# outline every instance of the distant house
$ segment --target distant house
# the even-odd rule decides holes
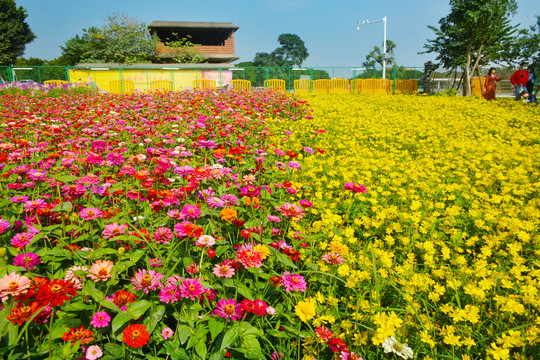
[[[208,63],[221,64],[227,64],[239,59],[235,54],[234,34],[240,27],[228,22],[192,22],[170,21],[153,21],[148,27],[152,35],[155,35],[160,40],[156,48],[156,56],[163,62],[173,62],[167,60],[175,57],[175,49],[168,48],[165,44],[168,40],[174,40],[184,38],[189,35],[191,42],[199,45],[195,47],[196,50],[206,55]]]

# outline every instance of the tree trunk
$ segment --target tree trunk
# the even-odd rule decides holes
[[[463,71],[457,86],[456,91],[459,91],[459,89],[462,83],[465,73],[464,71]]]
[[[455,83],[456,85],[457,73],[457,68],[453,69],[451,72],[452,74],[452,72],[454,73],[453,78],[453,80],[451,88],[454,88]]]
[[[471,56],[470,49],[467,49],[467,59],[465,69],[465,79],[464,87],[463,96],[471,96],[471,81],[470,75],[471,66],[470,68],[471,62]]]

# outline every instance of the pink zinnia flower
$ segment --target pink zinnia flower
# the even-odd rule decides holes
[[[180,298],[180,293],[176,285],[166,285],[165,287],[160,290],[159,298],[161,302],[168,304],[172,302],[177,302]]]
[[[64,281],[69,281],[73,283],[75,288],[80,289],[82,289],[83,285],[84,277],[79,276],[74,272],[77,271],[82,271],[87,272],[89,268],[82,266],[71,266],[66,272],[64,279]]]
[[[91,347],[90,345],[86,351],[85,357],[86,355],[86,360],[95,360],[100,358],[101,356],[102,358],[103,353],[99,346],[95,345],[92,345]]]
[[[167,212],[167,216],[171,218],[176,220],[180,220],[183,219],[182,216],[181,211],[178,209],[172,209]]]
[[[347,190],[358,193],[367,193],[367,187],[364,185],[359,184],[355,184],[352,182],[346,182],[344,185],[344,189]]]
[[[268,215],[267,219],[269,220],[267,221],[273,222],[277,222],[277,223],[281,222],[281,218],[277,216],[272,215]]]
[[[235,275],[235,268],[227,264],[216,264],[213,270],[213,272],[217,277],[221,277],[230,278]]]
[[[102,311],[101,312],[97,312],[91,319],[91,323],[94,327],[99,328],[107,327],[109,324],[111,320],[111,318],[106,312]]]
[[[18,196],[13,197],[9,200],[13,203],[23,203],[27,201],[28,201],[28,196],[20,195]]]
[[[4,302],[7,300],[9,295],[13,296],[26,293],[28,288],[31,286],[31,282],[29,278],[18,274],[13,272],[5,275],[0,279],[0,299]]]
[[[101,218],[102,214],[103,214],[101,210],[97,208],[83,208],[79,213],[80,217],[85,220],[94,220],[98,218]]]
[[[215,316],[219,316],[225,318],[229,318],[235,321],[242,318],[243,314],[242,305],[236,303],[236,300],[232,299],[222,299],[218,301],[217,306],[213,313]]]
[[[182,208],[181,213],[181,219],[185,220],[186,219],[196,219],[200,217],[200,210],[197,206],[193,205],[186,205]]]
[[[86,187],[82,184],[78,183],[80,184],[68,185],[62,186],[63,193],[64,195],[68,195],[74,197],[79,197],[83,196],[86,192]]]
[[[253,267],[258,268],[262,266],[262,261],[260,253],[256,251],[249,249],[246,249],[239,251],[236,256],[236,259],[246,268]]]
[[[260,316],[262,316],[266,315],[268,304],[265,302],[259,299],[258,299],[254,301],[252,312]]]
[[[210,247],[215,244],[215,238],[209,235],[203,235],[199,237],[196,242],[196,245],[200,247]]]
[[[300,205],[304,208],[309,208],[313,206],[313,203],[307,200],[303,199],[302,198],[299,202]]]
[[[183,298],[190,298],[191,300],[195,300],[198,296],[202,294],[204,290],[202,285],[198,280],[194,279],[187,279],[183,281],[179,287],[180,292],[180,296]]]
[[[165,340],[166,340],[174,335],[174,333],[171,328],[166,328],[162,330],[161,334],[164,339]]]
[[[153,290],[164,287],[159,281],[165,276],[162,274],[149,269],[148,273],[145,269],[139,269],[131,279],[134,286],[134,290],[142,290],[147,294],[149,290]]]
[[[328,263],[334,265],[338,264],[342,264],[344,261],[344,259],[340,254],[336,253],[326,253],[321,259]]]
[[[23,232],[24,233],[19,233],[14,236],[11,240],[11,244],[16,248],[20,249],[29,244],[30,244],[34,237],[35,236],[31,233]]]
[[[289,203],[285,203],[280,206],[281,207],[276,207],[275,209],[281,212],[283,216],[297,220],[302,218],[303,216],[304,209],[301,207],[297,205]]]
[[[42,199],[36,199],[38,200],[34,200],[26,201],[23,206],[26,210],[38,210],[43,208],[47,206],[47,203]]]
[[[163,227],[160,227],[154,232],[153,237],[154,241],[159,244],[165,244],[171,241],[174,235],[171,229]]]
[[[122,166],[125,160],[123,155],[118,153],[108,153],[106,157],[106,161],[110,163],[111,165],[116,166]]]
[[[36,254],[31,252],[27,253],[18,255],[14,258],[13,265],[18,266],[20,266],[28,270],[34,270],[34,267],[41,263],[40,257]]]
[[[288,292],[294,291],[295,292],[299,291],[301,292],[305,292],[307,285],[304,279],[304,277],[298,274],[290,274],[287,272],[281,277],[282,283],[285,287],[285,290]]]
[[[110,224],[106,225],[104,230],[103,230],[102,234],[105,239],[109,239],[125,234],[125,227],[128,225],[124,224],[120,225],[116,223],[112,223],[114,224]]]
[[[149,265],[153,267],[161,267],[163,264],[162,260],[158,258],[150,258],[149,261]]]
[[[5,220],[0,218],[0,234],[1,234],[5,231],[11,227],[11,225],[9,221]]]

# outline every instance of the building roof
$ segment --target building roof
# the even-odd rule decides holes
[[[179,39],[183,38],[190,37],[190,41],[196,44],[207,45],[220,45],[232,35],[239,27],[229,22],[193,22],[171,21],[153,21],[148,27],[155,36],[156,34],[161,41],[165,41],[168,39],[175,40],[174,38],[175,34]]]
[[[239,27],[229,22],[195,22],[173,21],[154,21],[147,27],[151,28],[170,28],[197,29],[223,29],[238,30]]]
[[[87,70],[108,69],[116,69],[120,68],[128,70],[131,69],[149,69],[147,70],[155,69],[173,70],[188,69],[209,69],[207,70],[216,69],[225,69],[234,68],[235,66],[231,64],[214,64],[210,63],[190,64],[171,63],[165,64],[143,63],[134,64],[104,63],[80,63],[73,67],[73,68],[77,70],[83,69]]]

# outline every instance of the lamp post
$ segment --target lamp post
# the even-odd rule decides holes
[[[384,80],[385,79],[386,71],[386,55],[387,57],[386,50],[386,29],[387,17],[385,16],[381,19],[372,21],[368,20],[363,20],[362,22],[358,22],[357,25],[357,31],[361,30],[360,29],[360,26],[367,25],[372,23],[383,22],[384,26],[383,45],[383,72],[382,76]]]

